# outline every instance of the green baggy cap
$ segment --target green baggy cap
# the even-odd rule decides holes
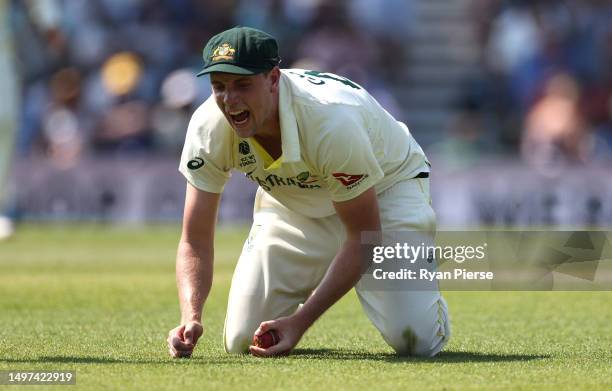
[[[263,31],[248,27],[242,27],[238,26],[215,35],[207,43],[203,51],[204,68],[196,75],[199,76],[213,72],[219,72],[235,74],[250,75],[256,74],[270,70],[280,63],[280,58],[278,54],[278,45],[276,39]]]

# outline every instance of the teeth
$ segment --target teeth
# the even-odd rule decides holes
[[[235,124],[240,125],[245,124],[248,120],[248,115],[243,119],[238,121],[236,117],[246,113],[248,114],[249,113],[245,110],[239,110],[237,111],[228,111],[229,114],[232,118],[232,120]]]

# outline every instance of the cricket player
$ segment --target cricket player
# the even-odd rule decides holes
[[[188,179],[182,235],[177,254],[176,273],[182,319],[179,326],[170,331],[167,342],[172,357],[189,357],[203,331],[202,308],[210,289],[213,276],[213,241],[220,196],[232,169],[240,171],[259,185],[254,204],[253,224],[237,264],[232,281],[224,330],[225,351],[233,353],[248,353],[263,357],[288,354],[323,313],[354,287],[364,311],[387,343],[399,354],[429,357],[436,355],[448,341],[450,333],[447,305],[435,285],[424,291],[366,289],[359,283],[365,268],[360,258],[361,232],[386,230],[435,232],[435,216],[429,202],[429,165],[423,152],[403,123],[397,121],[374,100],[361,86],[334,74],[296,69],[280,69],[276,39],[261,31],[246,27],[238,27],[223,32],[210,39],[203,51],[204,68],[198,75],[209,74],[213,93],[193,114],[188,130],[179,170]],[[254,335],[260,335],[272,329],[280,336],[280,343],[266,349],[251,345]]]

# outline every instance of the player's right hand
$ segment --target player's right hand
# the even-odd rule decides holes
[[[192,321],[170,330],[167,340],[170,355],[175,358],[189,358],[192,354],[196,344],[203,332],[203,327],[201,323]]]

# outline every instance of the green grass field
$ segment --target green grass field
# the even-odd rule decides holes
[[[205,332],[192,359],[175,360],[168,356],[165,341],[168,330],[176,326],[179,316],[174,277],[174,255],[179,233],[178,226],[149,227],[141,230],[122,229],[97,226],[23,226],[15,238],[0,245],[0,370],[77,370],[77,389],[197,390],[202,389],[296,390],[337,389],[389,390],[412,389],[547,389],[551,390],[612,389],[612,292],[446,292],[453,325],[453,338],[444,352],[434,359],[414,359],[395,356],[362,313],[354,292],[348,295],[327,313],[307,334],[290,357],[272,359],[227,355],[222,349],[222,331],[228,290],[233,267],[247,231],[243,229],[224,229],[217,235],[215,284],[205,308]]]

